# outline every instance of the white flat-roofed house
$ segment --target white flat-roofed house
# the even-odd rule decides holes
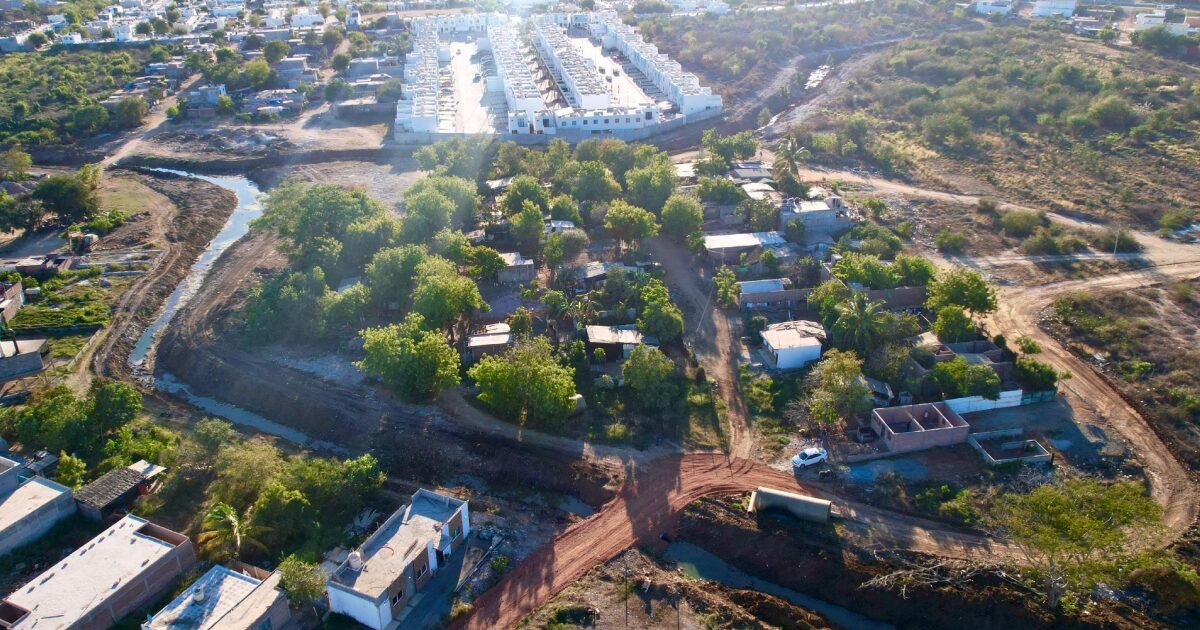
[[[769,328],[761,333],[768,359],[774,369],[782,370],[799,369],[813,361],[820,360],[822,345],[819,339],[797,328]]]
[[[462,546],[470,532],[469,506],[466,501],[421,489],[412,495],[411,503],[394,514],[337,568],[327,583],[330,611],[346,615],[375,630],[383,630],[396,623],[411,600],[429,581],[438,569],[443,558],[452,554]],[[429,593],[428,596],[439,597],[445,594]]]
[[[193,546],[187,537],[134,516],[128,515],[15,591],[0,603],[0,627],[13,630],[86,629],[110,627],[130,613],[153,601],[172,586],[195,561]]]
[[[39,476],[33,476],[21,482],[18,477],[24,466],[15,461],[0,456],[0,556],[35,540],[43,535],[60,520],[74,513],[76,505],[70,488]]]
[[[731,234],[706,234],[704,238],[704,246],[710,257],[719,262],[736,261],[740,254],[758,248],[774,245],[780,245],[787,242],[782,233],[777,231],[768,232],[741,233]]]
[[[628,358],[634,349],[640,345],[648,345],[657,346],[659,342],[656,337],[645,335],[632,325],[621,326],[589,325],[584,329],[586,346],[590,356],[597,348],[604,350],[606,360],[623,359]]]
[[[1155,28],[1162,28],[1172,35],[1181,37],[1191,34],[1195,30],[1181,17],[1173,21],[1168,21],[1168,16],[1166,10],[1160,9],[1152,12],[1136,14],[1133,30],[1138,31],[1147,30]]]
[[[821,199],[808,199],[790,198],[784,201],[780,213],[780,230],[786,229],[789,223],[798,221],[805,226],[806,236],[812,234],[832,234],[842,229],[848,229],[852,224],[849,217],[848,210],[842,198],[835,195],[829,195]]]
[[[278,587],[280,575],[236,562],[232,569],[219,565],[214,566],[156,614],[142,624],[142,630],[270,630],[282,628],[292,618],[285,594]]]

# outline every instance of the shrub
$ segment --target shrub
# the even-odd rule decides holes
[[[967,237],[961,232],[942,229],[935,237],[935,244],[939,251],[948,252],[960,252],[964,250],[967,244]]]
[[[1044,224],[1045,218],[1044,214],[1029,210],[1011,210],[1001,215],[1000,222],[1002,227],[1006,234],[1017,237],[1026,237],[1033,233],[1035,229]]]

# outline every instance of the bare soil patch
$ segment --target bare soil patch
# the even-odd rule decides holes
[[[527,627],[543,628],[555,624],[569,624],[599,629],[680,627],[695,628],[763,628],[776,627],[800,630],[831,627],[820,616],[774,596],[751,590],[730,588],[717,583],[691,580],[669,565],[639,550],[630,550],[595,569],[528,617],[524,622]]]

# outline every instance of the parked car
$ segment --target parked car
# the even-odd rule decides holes
[[[794,468],[804,468],[827,460],[828,455],[826,449],[811,447],[802,451],[792,458],[792,464]]]

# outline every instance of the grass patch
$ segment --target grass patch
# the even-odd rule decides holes
[[[84,346],[92,336],[92,334],[73,334],[56,337],[53,337],[48,340],[50,346],[51,356],[56,359],[73,359],[82,350]]]

